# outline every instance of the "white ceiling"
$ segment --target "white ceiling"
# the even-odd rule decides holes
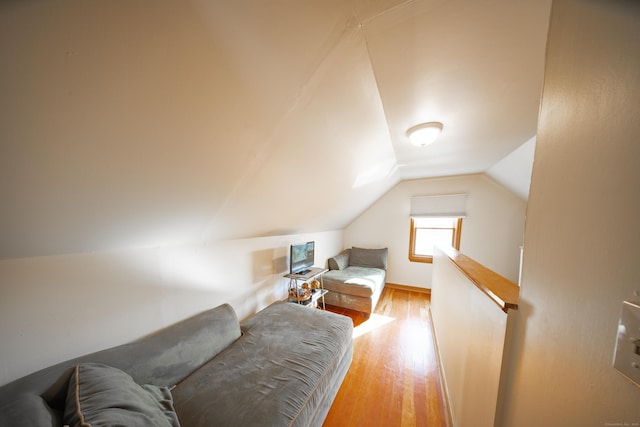
[[[478,0],[384,0],[176,1],[98,2],[3,1],[0,5],[0,145],[0,258],[13,258],[337,229],[345,226],[400,180],[482,172],[535,136],[550,1]],[[443,121],[445,129],[436,143],[421,150],[409,144],[405,130],[421,121]]]

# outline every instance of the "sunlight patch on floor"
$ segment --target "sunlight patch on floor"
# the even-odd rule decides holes
[[[399,343],[401,352],[405,357],[405,362],[407,366],[411,366],[412,372],[419,375],[426,375],[430,359],[428,355],[428,347],[423,344],[428,338],[425,324],[422,319],[411,319],[402,322],[402,326],[399,332]]]
[[[395,318],[390,317],[377,314],[371,314],[369,319],[354,328],[353,337],[355,339],[382,326],[383,326],[395,320]]]

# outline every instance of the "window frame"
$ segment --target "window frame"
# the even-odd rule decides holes
[[[415,224],[414,217],[410,217],[410,228],[409,251],[409,260],[412,262],[433,263],[433,256],[427,255],[419,255],[415,253],[416,234],[416,230],[420,228],[429,228],[427,227],[416,227]],[[460,249],[460,244],[462,224],[463,217],[457,217],[454,225],[451,246],[458,250]]]

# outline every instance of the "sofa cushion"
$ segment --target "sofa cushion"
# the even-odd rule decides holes
[[[350,266],[342,270],[333,270],[326,273],[323,278],[323,282],[324,288],[332,292],[364,297],[370,297],[384,284],[385,276],[385,270],[376,268],[354,266]]]
[[[137,385],[130,376],[116,368],[96,363],[83,363],[76,366],[69,382],[64,418],[64,422],[72,426],[83,426],[116,425],[139,427],[145,426],[174,427],[179,427],[178,419],[173,408],[172,396],[168,388],[149,385]]]
[[[173,386],[200,366],[210,360],[240,337],[241,333],[238,319],[234,309],[228,304],[223,304],[182,321],[133,343],[115,348],[107,361],[94,360],[108,365],[118,367],[132,376],[137,383],[144,384],[152,384],[162,386]],[[121,363],[124,354],[126,362],[123,367],[113,364],[112,359],[116,363]]]
[[[349,261],[349,265],[352,266],[369,267],[378,268],[386,270],[387,266],[387,260],[388,250],[387,248],[377,249],[369,249],[353,247],[351,250]]]
[[[57,427],[62,424],[61,416],[48,405],[42,397],[34,394],[23,394],[18,396],[13,400],[5,404],[0,407],[0,426],[46,426]]]

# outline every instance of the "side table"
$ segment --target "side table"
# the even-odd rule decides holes
[[[308,272],[305,274],[286,274],[284,277],[289,279],[288,295],[295,295],[299,298],[292,298],[288,296],[288,300],[292,302],[313,307],[317,307],[317,303],[321,298],[322,302],[322,309],[326,309],[324,297],[329,291],[324,289],[322,275],[328,271],[327,269],[315,267],[310,267]],[[311,297],[304,301],[300,301],[300,290],[303,284],[306,282],[311,290],[311,283],[316,279],[320,284],[319,288],[314,292],[312,292]]]

